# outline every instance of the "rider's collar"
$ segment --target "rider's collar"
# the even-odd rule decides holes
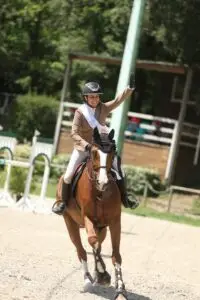
[[[87,106],[93,110],[95,113],[96,108],[98,107],[99,103],[98,104],[95,108],[88,104],[88,102],[85,102]]]
[[[91,107],[93,106],[87,105],[88,106],[88,110],[90,113],[90,114],[94,115],[96,110],[96,108]]]

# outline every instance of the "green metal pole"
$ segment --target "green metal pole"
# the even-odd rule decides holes
[[[135,73],[137,54],[138,50],[139,40],[141,25],[141,21],[143,17],[145,5],[145,0],[134,0],[129,25],[126,42],[124,50],[120,72],[118,82],[116,94],[117,95],[125,89],[129,83],[131,73]],[[126,99],[113,113],[112,115],[110,127],[115,129],[115,138],[117,146],[118,152],[120,155],[123,149],[124,135],[125,127],[126,127],[128,108],[129,110],[130,99]]]

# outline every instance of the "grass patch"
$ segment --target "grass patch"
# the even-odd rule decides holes
[[[46,197],[53,198],[55,199],[56,195],[56,189],[57,183],[55,182],[50,182],[47,187]],[[41,191],[41,184],[37,182],[36,183],[36,187],[34,191],[32,191],[30,192],[34,195],[40,195]]]
[[[200,219],[190,217],[181,215],[173,214],[174,213],[160,212],[156,211],[150,208],[142,207],[138,207],[138,208],[134,210],[126,209],[122,210],[125,212],[136,215],[146,217],[156,218],[158,219],[170,221],[174,222],[179,223],[190,225],[200,227]]]
[[[141,204],[141,206],[134,210],[128,209],[123,208],[123,211],[132,214],[140,216],[153,218],[170,221],[172,222],[185,224],[193,226],[200,227],[200,218],[195,218],[187,216],[174,214],[175,213],[159,212],[153,209],[147,207],[143,207]],[[55,182],[49,182],[47,189],[46,197],[53,198],[55,199],[56,193],[56,189],[57,183]],[[33,192],[33,194],[38,195],[40,195],[41,189],[41,184],[37,182],[36,184],[36,188]]]
[[[200,216],[200,198],[196,199],[193,200],[191,212],[195,215],[196,215]]]

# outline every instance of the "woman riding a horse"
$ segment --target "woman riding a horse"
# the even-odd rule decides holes
[[[135,203],[130,202],[127,198],[123,175],[121,169],[119,160],[116,154],[116,147],[114,139],[114,130],[109,131],[105,124],[106,118],[110,112],[122,103],[134,90],[128,87],[118,96],[113,100],[103,104],[100,100],[100,96],[102,92],[101,88],[97,82],[87,82],[83,88],[84,104],[77,109],[74,117],[71,135],[74,141],[74,147],[69,164],[65,173],[60,179],[58,184],[56,196],[57,200],[53,207],[53,211],[58,214],[62,214],[71,240],[76,248],[79,261],[81,262],[84,274],[84,291],[89,291],[90,287],[97,284],[109,286],[111,282],[111,277],[107,270],[101,254],[101,246],[106,237],[108,227],[110,231],[112,249],[111,257],[115,272],[115,300],[127,300],[125,285],[122,276],[121,264],[122,260],[120,252],[121,228],[121,202],[125,206],[135,208]],[[83,246],[80,233],[80,228],[86,228],[88,241],[93,250],[95,265],[95,272],[93,278],[88,270],[87,253]],[[81,171],[76,170],[80,166]],[[86,163],[81,163],[87,159]]]
[[[103,95],[102,90],[100,86],[97,82],[89,82],[85,84],[83,89],[82,94],[84,98],[84,102],[75,112],[72,127],[71,136],[74,141],[74,149],[71,156],[68,166],[63,178],[62,191],[62,201],[56,202],[52,208],[53,212],[57,214],[62,215],[66,207],[71,194],[71,185],[72,179],[76,170],[80,163],[84,161],[90,152],[93,138],[93,131],[96,126],[101,134],[103,131],[108,133],[108,129],[106,126],[106,119],[110,112],[116,108],[126,99],[131,95],[134,90],[134,88],[127,87],[122,93],[117,96],[114,100],[104,103],[100,102],[100,95]],[[125,182],[119,158],[115,155],[112,165],[113,169],[116,171],[117,177],[117,182],[121,195],[121,200],[124,206],[127,207],[134,208],[136,204],[128,199],[126,191]]]

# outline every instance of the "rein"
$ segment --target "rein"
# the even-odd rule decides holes
[[[110,173],[112,176],[112,171],[111,167],[108,171],[108,167],[107,165],[99,166],[95,163],[94,165],[93,159],[91,154],[88,158],[88,160],[86,166],[86,170],[88,178],[90,182],[91,197],[93,200],[94,205],[93,208],[94,211],[93,212],[95,227],[98,228],[98,202],[102,200],[103,194],[104,191],[102,189],[98,183],[98,182],[97,178],[100,171],[102,169],[107,170],[107,177],[108,175],[109,177],[109,182],[110,180]],[[113,147],[108,148],[105,150],[107,150],[106,153],[110,153],[113,149]],[[100,145],[96,145],[98,149],[98,147]]]
[[[108,167],[104,166],[100,166],[96,168],[95,169],[94,171],[101,169],[106,169]]]
[[[99,166],[95,168],[92,168],[92,160],[90,156],[88,159],[88,162],[87,167],[88,173],[87,171],[89,179],[92,180],[96,180],[96,178],[93,179],[92,177],[93,173],[97,172],[101,169],[107,169],[107,166]],[[107,173],[109,174],[111,171],[110,169]]]

